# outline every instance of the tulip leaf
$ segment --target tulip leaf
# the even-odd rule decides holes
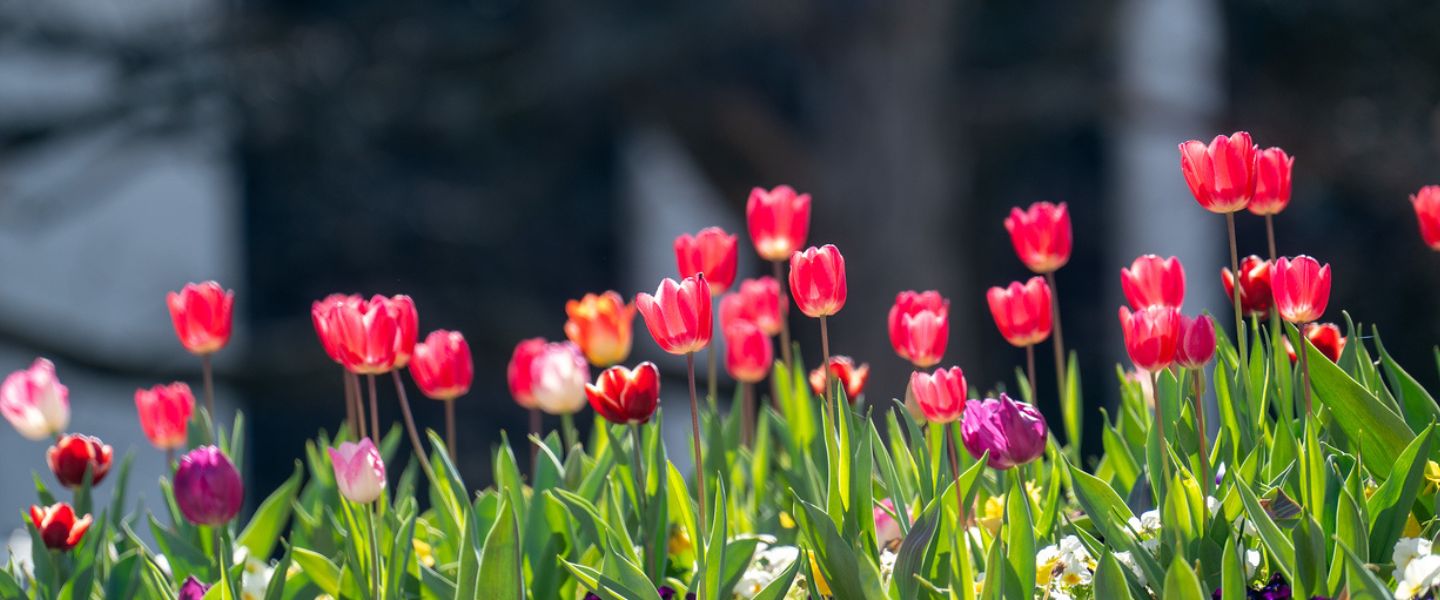
[[[326,593],[337,598],[341,596],[340,586],[341,569],[324,556],[311,550],[297,547],[293,550],[292,557],[294,561],[316,586]]]
[[[495,523],[485,539],[479,560],[476,594],[465,598],[478,597],[500,600],[506,599],[525,600],[525,584],[520,547],[519,521],[516,512],[516,507],[507,499],[501,499]],[[457,591],[457,600],[467,584],[463,579]]]
[[[1377,397],[1333,363],[1306,340],[1303,344],[1307,353],[1311,382],[1315,398],[1333,413],[1332,424],[1337,425],[1347,438],[1359,444],[1360,452],[1367,468],[1379,478],[1387,478],[1405,447],[1414,440],[1414,435],[1402,418],[1383,404]]]
[[[753,600],[785,600],[793,584],[794,580],[802,565],[810,564],[807,553],[800,549],[795,560],[780,573],[753,598]],[[919,597],[917,596],[901,596],[905,597]]]
[[[1247,596],[1247,586],[1238,546],[1236,541],[1227,539],[1224,543],[1221,568],[1221,597],[1217,600],[1245,600]]]
[[[1393,547],[1400,537],[1422,484],[1427,461],[1432,449],[1434,425],[1430,425],[1407,446],[1396,461],[1390,477],[1383,482],[1367,502],[1367,511],[1370,517],[1369,548],[1377,552],[1384,552]]]
[[[1203,592],[1199,579],[1194,571],[1185,561],[1182,555],[1176,554],[1166,574],[1162,593],[1161,600],[1208,600],[1209,596]]]
[[[295,497],[299,489],[302,473],[302,464],[296,460],[292,475],[284,482],[261,503],[244,529],[237,538],[237,542],[248,549],[249,555],[264,560],[269,558],[283,533],[292,511]]]
[[[1102,556],[1098,563],[1094,573],[1094,597],[1112,600],[1134,600],[1122,566],[1115,558],[1113,554],[1106,552]]]

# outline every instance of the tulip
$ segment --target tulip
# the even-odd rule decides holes
[[[659,395],[659,372],[657,366],[647,361],[630,370],[622,366],[614,366],[602,372],[594,384],[586,384],[585,393],[592,408],[610,422],[621,425],[635,425],[647,423],[657,410]]]
[[[1302,255],[1291,259],[1283,257],[1276,260],[1272,275],[1272,289],[1276,307],[1281,317],[1291,323],[1306,323],[1316,321],[1324,312],[1328,303],[1331,284],[1331,270],[1328,264],[1322,266],[1312,257]]]
[[[357,295],[346,295],[337,293],[313,302],[311,314],[313,326],[325,352],[336,363],[344,364],[340,352],[340,338],[338,330],[333,326],[334,322],[330,318],[331,311],[337,306],[347,303],[363,304],[363,298]]]
[[[1232,213],[1246,208],[1256,190],[1256,155],[1258,150],[1247,132],[1237,132],[1230,136],[1216,136],[1209,145],[1197,140],[1183,142],[1180,146],[1182,172],[1191,191],[1198,203],[1208,211],[1223,214]]]
[[[568,339],[580,347],[591,364],[598,367],[606,367],[624,361],[631,351],[633,324],[635,309],[633,304],[627,304],[617,292],[608,291],[600,295],[588,293],[579,300],[570,300],[566,305],[567,321],[563,327]]]
[[[203,600],[204,596],[211,586],[198,580],[195,576],[191,575],[184,582],[181,586],[178,592],[177,600]]]
[[[895,505],[889,497],[877,502],[877,506],[873,510],[873,516],[875,527],[877,545],[884,549],[891,543],[900,540],[902,536],[902,532],[898,522],[892,514],[897,514]]]
[[[71,504],[62,502],[45,507],[33,505],[30,508],[30,518],[45,546],[50,549],[64,552],[73,549],[81,540],[92,523],[92,516],[88,514],[78,518]]]
[[[1426,244],[1433,250],[1440,251],[1440,185],[1423,186],[1416,194],[1409,196],[1417,216],[1422,237]]]
[[[1272,216],[1281,212],[1287,207],[1291,196],[1291,175],[1294,158],[1287,155],[1282,148],[1272,147],[1257,152],[1255,158],[1255,188],[1253,196],[1248,206],[1250,212],[1259,216]]]
[[[1120,307],[1119,314],[1127,353],[1136,366],[1147,371],[1156,372],[1170,365],[1175,357],[1180,335],[1180,314],[1177,308],[1155,304],[1132,313],[1127,307]]]
[[[798,194],[790,186],[782,185],[768,191],[757,187],[752,190],[748,199],[746,213],[749,232],[757,252],[763,260],[774,262],[786,260],[805,243],[809,230],[811,198],[808,194]]]
[[[369,438],[362,438],[359,443],[343,442],[336,448],[329,448],[328,452],[331,459],[336,484],[342,496],[353,502],[367,504],[378,499],[386,486],[386,473],[384,463],[378,450]]]
[[[585,405],[584,387],[590,378],[588,366],[577,345],[569,342],[558,342],[545,345],[531,363],[531,391],[536,407],[547,413],[555,415],[572,415]]]
[[[634,303],[642,316],[649,332],[660,347],[668,353],[680,355],[693,354],[709,345],[712,334],[711,299],[708,282],[702,274],[685,278],[681,283],[669,278],[663,280],[654,295],[640,293]]]
[[[451,401],[469,392],[473,377],[473,363],[469,346],[462,333],[446,330],[437,330],[430,333],[423,342],[415,345],[409,368],[413,379],[424,395],[434,400]]]
[[[789,279],[791,294],[802,313],[813,318],[827,317],[838,313],[846,302],[847,290],[844,258],[835,246],[828,244],[819,248],[812,247],[804,251],[791,255]]]
[[[398,369],[408,365],[418,338],[418,313],[412,299],[406,295],[396,295],[388,299],[395,313],[399,332],[396,340],[395,359],[394,367]]]
[[[232,520],[240,511],[243,501],[244,487],[239,474],[231,462],[219,449],[212,445],[205,445],[192,450],[180,459],[172,484],[175,503],[184,517],[194,525],[220,526]]]
[[[168,292],[167,303],[177,337],[186,350],[197,355],[212,354],[225,346],[231,336],[234,292],[225,289],[216,281],[207,281],[199,284],[191,283],[184,286],[180,292]]]
[[[136,389],[135,402],[143,432],[152,445],[161,450],[173,450],[186,445],[188,424],[194,411],[195,398],[188,385],[182,382],[175,382],[168,385],[157,385],[149,389]]]
[[[1069,260],[1072,247],[1072,226],[1066,203],[1035,202],[1023,211],[1017,207],[1012,209],[1004,224],[1019,258],[1029,269],[1038,274],[1049,274],[1064,266]]]
[[[963,419],[960,426],[962,441],[971,455],[977,459],[988,454],[987,466],[994,469],[1005,470],[1028,463],[1040,457],[1044,453],[1047,436],[1047,427],[1043,415],[1030,404],[1011,400],[1006,394],[1000,394],[999,399],[971,400],[966,402]]]
[[[840,355],[829,358],[830,374],[845,392],[849,402],[854,403],[863,392],[868,378],[869,367],[868,363],[857,366],[851,357]],[[825,396],[826,373],[818,367],[810,372],[809,379],[812,390],[818,395]]]
[[[1148,254],[1136,258],[1129,269],[1121,269],[1121,282],[1124,293],[1132,308],[1137,310],[1156,305],[1168,306],[1179,308],[1184,300],[1185,279],[1183,266],[1177,257],[1162,259],[1155,255]]]
[[[67,427],[70,415],[67,387],[59,382],[53,364],[47,359],[37,358],[30,368],[12,373],[0,384],[0,412],[23,437],[32,440],[41,440],[59,434]]]
[[[1240,297],[1243,316],[1266,316],[1269,312],[1273,297],[1271,289],[1272,262],[1251,254],[1240,262]],[[1235,278],[1229,268],[1221,268],[1221,277],[1228,299],[1234,296]]]
[[[1179,337],[1175,353],[1175,362],[1185,368],[1196,369],[1202,367],[1212,359],[1216,350],[1216,338],[1213,320],[1207,315],[1202,315],[1194,318],[1180,315]]]
[[[373,375],[388,372],[396,367],[401,340],[400,309],[385,297],[377,295],[368,300],[349,300],[328,305],[327,332],[333,331],[335,352],[344,366],[353,373]]]
[[[939,363],[947,347],[949,329],[948,314],[949,302],[936,291],[917,292],[905,291],[898,294],[896,300],[889,313],[888,322],[891,345],[900,357],[911,362],[918,368],[927,368]]]
[[[738,321],[731,324],[724,330],[725,340],[725,366],[728,373],[737,381],[744,383],[756,383],[764,379],[771,369],[774,362],[774,352],[771,340],[765,333],[748,321]]]
[[[543,353],[547,345],[546,339],[536,337],[524,340],[518,343],[514,350],[507,368],[507,379],[512,396],[519,405],[525,408],[532,408],[536,405],[533,391],[535,383],[532,376],[534,372],[533,364],[536,358]]]
[[[1043,277],[1035,276],[1025,283],[1013,282],[1007,287],[991,287],[987,293],[987,302],[998,329],[1007,342],[1016,347],[1030,347],[1046,339],[1051,333],[1052,318],[1050,289]]]
[[[92,473],[92,485],[98,485],[104,478],[111,466],[113,457],[113,449],[96,437],[79,434],[68,434],[61,437],[47,452],[46,456],[48,465],[60,483],[68,488],[74,489],[82,486],[87,469]]]
[[[960,419],[964,411],[967,399],[967,383],[962,370],[956,366],[948,369],[938,369],[932,374],[927,374],[922,371],[914,371],[911,376],[909,390],[927,421],[940,424],[948,424]]]
[[[1348,340],[1342,334],[1338,326],[1332,323],[1311,323],[1304,326],[1303,330],[1307,339],[1318,351],[1332,362],[1338,362]],[[1293,363],[1297,361],[1297,355],[1293,346],[1287,337],[1283,339],[1289,360]]]
[[[728,290],[735,280],[737,261],[737,238],[717,227],[708,227],[693,236],[687,233],[679,236],[675,239],[674,246],[680,277],[689,277],[703,273],[710,286],[710,293],[717,296]]]
[[[720,317],[722,330],[729,327],[731,323],[742,320],[751,322],[767,335],[774,336],[782,331],[782,315],[778,281],[769,275],[756,279],[747,279],[742,281],[737,291],[723,295],[720,304]]]

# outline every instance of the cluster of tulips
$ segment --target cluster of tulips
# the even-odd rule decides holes
[[[772,274],[738,282],[739,237],[713,227],[675,238],[676,276],[629,300],[616,291],[588,294],[565,305],[564,341],[530,338],[515,346],[506,374],[514,400],[531,412],[529,469],[522,469],[507,438],[493,453],[494,487],[468,491],[457,470],[455,410],[475,377],[470,348],[460,332],[436,329],[421,340],[417,305],[409,296],[332,295],[311,304],[312,322],[324,353],[342,368],[343,425],[311,442],[303,468],[255,506],[243,527],[243,418],[227,429],[216,422],[211,358],[231,339],[234,294],[215,282],[190,284],[166,297],[177,338],[201,363],[204,405],[183,381],[135,391],[140,428],[168,466],[162,489],[171,524],[148,516],[158,553],[136,535],[125,503],[126,467],[111,477],[116,452],[96,437],[69,432],[69,393],[45,358],[0,383],[0,412],[26,439],[54,442],[44,456],[55,481],[73,495],[64,503],[37,477],[38,504],[24,514],[33,551],[0,571],[0,598],[411,598],[616,599],[947,598],[1002,600],[1333,598],[1431,598],[1440,582],[1440,556],[1431,551],[1440,515],[1440,406],[1378,343],[1373,356],[1355,324],[1320,323],[1329,301],[1331,268],[1308,256],[1278,256],[1272,221],[1288,207],[1293,160],[1280,148],[1259,149],[1244,132],[1180,144],[1181,173],[1202,208],[1227,217],[1231,264],[1219,272],[1234,309],[1233,335],[1204,314],[1184,314],[1186,274],[1179,258],[1143,255],[1121,270],[1119,322],[1133,370],[1121,373],[1122,402],[1104,415],[1102,455],[1082,457],[1077,361],[1064,345],[1056,274],[1070,261],[1073,235],[1068,205],[1041,202],[1012,210],[1003,223],[1029,279],[987,289],[986,303],[1001,338],[1027,355],[1014,387],[973,390],[960,366],[943,366],[950,332],[950,301],[937,290],[898,292],[886,320],[893,352],[915,369],[891,406],[865,399],[868,365],[831,352],[829,318],[845,308],[848,290],[845,260],[836,245],[809,246],[812,198],[787,186],[752,190],[746,209],[749,241]],[[670,461],[660,433],[661,371],[653,362],[629,364],[636,311],[659,349],[685,358],[693,470],[687,477]],[[1064,445],[1036,407],[1036,346],[1052,345]],[[1246,210],[1266,219],[1268,258],[1239,256],[1234,215]],[[819,325],[821,360],[807,371],[789,330],[791,306]],[[424,395],[445,405],[444,435],[422,430],[411,412],[403,370]],[[1425,243],[1440,251],[1440,185],[1411,196]],[[380,422],[378,379],[389,373],[403,424]],[[91,489],[119,478],[110,510],[95,512]],[[397,475],[385,466],[404,436],[414,457]],[[590,438],[583,440],[574,419],[588,404],[596,414]],[[736,392],[727,411],[719,407],[722,365]],[[543,431],[543,413],[561,417],[559,432]],[[702,353],[708,372],[702,394],[696,364]]]

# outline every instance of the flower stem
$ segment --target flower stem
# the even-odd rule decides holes
[[[224,548],[222,531],[223,525],[212,526],[214,546],[219,574],[219,585],[225,586],[221,589],[229,589],[234,591],[229,574],[227,555]]]
[[[695,533],[694,539],[698,541],[704,539],[706,535],[706,479],[702,453],[699,420],[699,407],[697,397],[695,376],[694,353],[690,352],[686,354],[689,383],[695,465],[697,478],[699,506],[697,517],[697,521],[700,531]]]
[[[207,411],[209,414],[213,424],[218,430],[219,426],[218,417],[215,412],[214,395],[213,372],[211,357],[208,353],[201,355],[203,385]],[[212,431],[212,439],[217,439],[214,435]]]
[[[772,261],[773,273],[779,289],[779,318],[781,326],[781,343],[782,355],[787,372],[792,368],[791,340],[788,321],[789,296],[787,282],[783,273],[782,261]]]
[[[957,520],[956,529],[963,537],[968,519],[966,511],[964,494],[960,488],[960,482],[961,474],[957,454],[957,444],[956,437],[949,432],[949,428],[945,425],[944,429],[946,437],[950,438],[947,444],[950,464],[954,478],[957,508]],[[956,422],[957,429],[959,424]]]
[[[1053,330],[1053,345],[1055,362],[1057,393],[1057,401],[1062,412],[1066,410],[1065,396],[1066,388],[1066,355],[1063,336],[1056,279],[1053,271],[1046,274],[1046,279],[1051,291],[1051,299]],[[1066,440],[1078,448],[1080,440]]]
[[[1030,401],[1038,406],[1038,390],[1036,386],[1035,357],[1034,344],[1026,346],[1027,364],[1027,371],[1030,396]]]
[[[717,345],[712,338],[712,343],[708,345],[707,350],[708,372],[708,401],[712,410],[716,409],[718,401],[717,354],[716,349]],[[713,295],[711,301],[712,315],[715,311],[715,301]]]
[[[578,430],[575,424],[573,414],[567,413],[561,415],[562,427],[562,435],[567,452],[580,444]]]
[[[379,427],[378,416],[378,403],[376,385],[376,378],[374,374],[368,374],[370,424],[371,434],[378,440],[382,435]],[[421,456],[423,463],[423,453]]]
[[[1276,244],[1273,221],[1273,215],[1266,215],[1265,219],[1267,231],[1267,237],[1270,259],[1272,262],[1276,260],[1277,256]]]
[[[1235,283],[1232,292],[1236,336],[1235,340],[1240,360],[1238,372],[1242,384],[1245,380],[1245,375],[1249,366],[1248,357],[1248,345],[1245,341],[1241,308],[1241,291],[1239,263],[1237,245],[1234,213],[1226,213],[1227,226],[1229,238],[1229,246]],[[1245,390],[1243,384],[1240,389]]]
[[[1159,483],[1153,480],[1154,475],[1152,472],[1152,489],[1157,495],[1169,479],[1169,459],[1166,446],[1165,415],[1159,388],[1160,371],[1150,372],[1152,387],[1152,396],[1154,404],[1155,423],[1160,450],[1162,474],[1162,479]]]
[[[350,390],[353,395],[351,400],[354,404],[356,415],[356,424],[358,427],[358,439],[369,437],[365,406],[362,387],[358,374],[352,373],[347,371],[347,376],[350,382]]]
[[[830,357],[828,327],[828,318],[822,315],[820,319],[822,339],[822,367],[824,375],[824,396],[827,411],[833,413],[838,423],[838,410],[835,409],[832,390],[833,386],[833,371],[830,365]]]
[[[742,444],[749,448],[753,443],[754,434],[756,425],[756,408],[754,402],[754,383],[742,383],[743,392],[742,397],[741,413],[742,423]]]
[[[444,402],[445,406],[446,432],[447,448],[452,462],[458,469],[457,436],[456,427],[455,404],[456,400],[452,399]]]
[[[643,470],[643,462],[641,446],[643,438],[639,424],[632,422],[629,426],[633,458],[633,472],[636,486],[637,520],[637,538],[640,542],[642,553],[642,562],[648,574],[649,566],[649,561],[654,559],[653,551],[650,547],[649,540],[645,535],[646,501],[646,481]]]
[[[538,409],[534,407],[529,407],[529,433],[530,437],[539,438],[542,425],[542,417]],[[530,456],[532,467],[532,477],[538,467],[538,445],[530,442]],[[562,448],[561,458],[563,459],[564,453]]]
[[[371,507],[365,506],[359,507],[367,513],[368,520],[370,531],[370,536],[373,564],[372,570],[374,595],[374,600],[380,600],[383,598],[382,591],[382,578],[381,571],[382,567],[381,552],[379,541],[379,533],[375,517],[375,510],[371,510]]]
[[[1210,488],[1213,484],[1209,476],[1209,454],[1207,450],[1207,429],[1203,397],[1204,391],[1204,368],[1202,366],[1192,370],[1191,374],[1193,378],[1192,387],[1194,396],[1193,403],[1197,425],[1197,432],[1200,458],[1199,467],[1202,491]]]
[[[349,431],[351,438],[357,440],[361,438],[356,421],[356,409],[354,400],[353,387],[349,374],[342,369],[342,377],[344,389],[346,416],[346,427]]]
[[[1308,339],[1304,332],[1304,324],[1302,324],[1296,329],[1299,333],[1299,350],[1298,350],[1300,366],[1304,381],[1303,390],[1303,394],[1305,413],[1307,419],[1312,415],[1310,371],[1308,365],[1308,351],[1310,344]]]
[[[428,454],[424,450],[414,420],[404,385],[398,370],[391,370],[393,377],[408,434],[410,438],[416,458],[430,485],[434,486],[436,479],[429,463]],[[374,400],[374,377],[372,374],[371,379],[372,403]]]

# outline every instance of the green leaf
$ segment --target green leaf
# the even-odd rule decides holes
[[[756,595],[753,600],[784,600],[793,584],[794,580],[802,565],[809,565],[807,552],[800,550],[796,559],[787,567],[769,584]]]
[[[340,597],[340,568],[323,555],[307,549],[296,547],[292,552],[292,559],[313,583],[326,593],[335,597]]]
[[[1006,597],[1018,600],[1030,600],[1036,580],[1035,549],[1034,527],[1029,500],[1018,475],[1011,473],[1008,478],[1013,482],[1006,497],[1007,534],[1006,539],[1006,575],[1014,577],[1013,585],[1007,581],[1006,588]]]
[[[519,524],[515,506],[507,499],[502,499],[496,520],[485,540],[479,563],[477,595],[483,598],[525,600],[525,585],[521,561]]]
[[[1308,513],[1302,513],[1298,525],[1291,531],[1296,553],[1293,584],[1296,589],[1296,597],[1308,598],[1324,593],[1324,583],[1327,579],[1325,571],[1327,564],[1324,538],[1319,525]]]
[[[1182,556],[1177,554],[1171,564],[1165,578],[1161,600],[1209,600],[1209,595],[1204,593],[1198,577],[1191,567],[1187,564]]]
[[[878,598],[882,596],[878,589],[866,590],[861,581],[859,560],[849,543],[844,540],[825,511],[796,497],[795,501],[801,509],[796,512],[797,524],[809,541],[809,548],[815,555],[822,574],[832,590],[832,595],[838,598]]]
[[[1304,344],[1307,353],[1311,382],[1316,399],[1333,413],[1331,423],[1337,425],[1349,439],[1358,443],[1367,468],[1381,478],[1386,478],[1406,447],[1415,437],[1403,419],[1383,404],[1380,400],[1328,359],[1306,340]]]
[[[701,575],[702,586],[699,592],[700,600],[716,600],[727,598],[730,594],[721,588],[721,581],[725,568],[725,550],[727,535],[726,491],[722,483],[718,489],[713,518],[710,524],[711,529],[703,554],[704,559],[702,564]]]
[[[1433,422],[1440,422],[1440,407],[1432,396],[1420,385],[1418,381],[1402,368],[1388,352],[1380,340],[1378,328],[1372,326],[1373,337],[1380,356],[1380,361],[1394,391],[1399,397],[1403,417],[1412,430],[1418,430]]]
[[[931,545],[931,541],[939,529],[941,512],[934,501],[923,509],[912,526],[908,535],[902,540],[892,573],[892,580],[899,592],[899,598],[922,598],[917,578],[924,575],[924,565],[927,552]]]
[[[1221,569],[1221,584],[1222,596],[1220,600],[1246,600],[1246,594],[1247,584],[1239,548],[1235,540],[1226,539],[1224,543],[1224,548]]]
[[[1384,481],[1367,502],[1367,511],[1370,516],[1369,548],[1379,552],[1389,551],[1400,537],[1424,478],[1425,465],[1432,450],[1433,424],[1407,446],[1395,461],[1390,477]]]
[[[269,558],[284,531],[284,527],[289,519],[296,494],[299,490],[302,472],[302,464],[296,460],[293,474],[261,503],[248,523],[237,539],[238,543],[248,549],[249,555],[264,561]]]
[[[1114,557],[1111,553],[1107,552],[1101,557],[1094,574],[1094,598],[1114,600],[1133,600],[1123,567]]]
[[[1065,428],[1067,444],[1072,447],[1079,448],[1083,430],[1083,405],[1080,392],[1081,386],[1077,354],[1072,350],[1069,354],[1067,364],[1064,391],[1062,398],[1062,416]]]
[[[1246,483],[1237,480],[1233,488],[1239,495],[1246,513],[1255,526],[1263,543],[1278,560],[1281,569],[1289,580],[1294,580],[1293,566],[1295,562],[1295,549],[1291,542],[1268,515]]]
[[[1385,585],[1354,552],[1343,543],[1337,540],[1337,546],[1346,557],[1346,572],[1347,586],[1351,600],[1391,600],[1393,596]]]

